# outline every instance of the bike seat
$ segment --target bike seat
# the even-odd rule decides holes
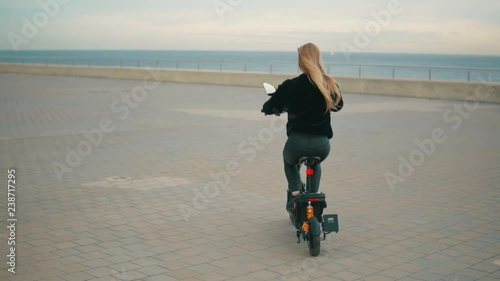
[[[307,156],[299,158],[299,165],[304,164],[308,166],[313,165],[320,162],[321,160],[321,158],[316,156]]]

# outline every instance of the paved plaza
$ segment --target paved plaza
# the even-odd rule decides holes
[[[285,181],[281,153],[286,137],[284,127],[285,117],[262,116],[260,109],[267,97],[260,88],[201,85],[174,83],[146,84],[142,81],[40,76],[21,74],[0,74],[0,178],[2,182],[0,248],[0,280],[93,281],[248,280],[324,280],[481,281],[500,280],[500,105],[344,93],[345,108],[331,118],[334,131],[331,154],[323,164],[321,190],[327,194],[328,207],[324,212],[339,214],[340,232],[329,234],[322,243],[320,257],[310,257],[306,243],[297,244],[294,230],[285,211]],[[8,172],[15,169],[15,215],[8,217]],[[15,275],[7,270],[13,267],[9,241],[15,241]]]

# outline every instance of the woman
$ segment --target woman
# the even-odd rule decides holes
[[[305,156],[319,156],[322,162],[328,155],[330,151],[329,139],[333,138],[333,131],[331,126],[330,111],[337,112],[343,108],[343,100],[340,90],[334,79],[325,73],[319,48],[310,42],[298,48],[298,60],[300,69],[303,73],[295,78],[284,81],[268,101],[263,106],[262,111],[268,114],[282,113],[286,108],[288,113],[287,132],[288,138],[283,150],[284,168],[289,190],[293,196],[297,195],[302,185],[298,163],[299,158]],[[319,162],[315,167],[311,182],[313,192],[318,192],[321,173],[321,168]],[[287,208],[291,207],[287,202]]]

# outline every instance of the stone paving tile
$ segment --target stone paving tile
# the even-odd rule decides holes
[[[478,263],[471,267],[471,269],[473,269],[489,273],[495,273],[495,272],[500,270],[500,265],[497,265],[493,263],[495,262],[490,260],[488,261],[489,260]]]
[[[40,281],[65,281],[61,278],[57,277],[52,277],[54,278],[49,278],[43,279]]]
[[[113,278],[115,277],[111,277],[107,276],[108,277],[102,277],[90,279],[88,280],[95,281],[108,281]]]
[[[224,275],[219,273],[214,272],[211,272],[207,273],[201,274],[195,277],[200,280],[213,281],[222,281],[227,279],[227,276]]]
[[[322,277],[314,280],[318,281],[341,281],[341,279],[338,279],[332,276],[326,276],[324,277]]]
[[[341,280],[349,281],[354,280],[358,280],[363,277],[363,275],[355,273],[348,271],[342,271],[335,274],[335,277]]]
[[[369,281],[391,281],[396,279],[382,275],[376,274],[372,274],[374,275],[369,275],[364,277],[358,280]]]
[[[430,267],[429,271],[439,274],[447,276],[448,275],[459,272],[469,267],[471,265],[457,261],[450,261],[431,268]]]
[[[396,267],[384,270],[378,273],[378,275],[382,275],[388,277],[396,279],[399,279],[410,276],[412,273],[405,270],[404,270],[400,266]]]
[[[80,281],[89,280],[93,278],[93,276],[87,273],[83,272],[78,272],[76,273],[68,274],[60,276],[63,280],[72,281]]]
[[[92,259],[94,260],[81,261],[80,264],[90,268],[96,268],[104,266],[110,266],[114,264],[110,261],[109,261],[102,259]]]
[[[282,169],[281,151],[286,138],[283,128],[273,133],[272,140],[261,139],[264,131],[280,120],[261,116],[258,110],[266,98],[260,89],[252,88],[163,83],[122,120],[110,105],[141,82],[137,81],[0,74],[2,89],[0,98],[0,171],[16,167],[19,183],[19,225],[18,272],[12,280],[147,280],[295,280],[302,277],[317,280],[455,280],[499,280],[500,270],[493,262],[499,258],[498,184],[500,180],[497,141],[500,137],[500,105],[480,104],[456,130],[443,117],[444,112],[461,102],[345,94],[346,109],[333,116],[334,135],[331,156],[324,163],[321,189],[329,195],[327,213],[339,213],[340,232],[329,235],[322,245],[321,256],[311,259],[305,243],[296,243],[293,229],[283,209],[286,184]],[[448,137],[444,143],[435,143],[434,152],[391,189],[385,178],[386,171],[397,173],[402,160],[419,151],[416,142],[428,139],[433,128],[442,128]],[[78,144],[87,141],[89,131],[98,137],[99,122],[106,118],[113,122],[114,132],[103,133],[101,143],[92,146],[92,152],[64,173],[61,183],[53,169],[54,161],[65,165],[69,149],[76,151]],[[228,175],[227,165],[231,160],[239,165],[238,175]],[[13,277],[0,270],[0,279]],[[6,255],[0,254],[0,263],[6,265]],[[249,142],[252,136],[258,141],[256,147]],[[95,89],[110,89],[97,95]],[[6,202],[0,201],[0,209],[6,209]],[[0,235],[6,235],[6,228],[0,228]],[[0,174],[0,180],[6,180],[6,174]]]
[[[161,275],[151,276],[149,277],[148,281],[177,281],[182,279],[179,279],[165,275],[159,274]],[[187,279],[183,279],[181,280],[185,280]]]
[[[111,268],[107,267],[99,267],[101,268],[96,268],[85,271],[85,273],[87,273],[95,277],[100,277],[109,276],[113,271]]]
[[[69,273],[82,272],[90,269],[90,268],[79,263],[75,263],[77,264],[72,264],[62,265],[58,268],[67,273]]]
[[[274,278],[278,278],[280,275],[276,273],[269,270],[260,270],[247,275],[242,276],[242,278],[247,278],[253,280],[271,280]]]
[[[466,276],[471,278],[475,280],[479,279],[488,275],[488,272],[477,270],[471,268],[467,268],[455,274],[462,276]]]
[[[421,279],[417,279],[412,277],[405,277],[401,279],[398,279],[398,281],[421,281]]]
[[[121,271],[113,274],[112,277],[116,278],[116,280],[147,280],[148,277],[147,274],[140,272],[139,272],[135,270],[130,270],[132,271]]]
[[[166,275],[171,277],[176,278],[179,280],[182,280],[188,278],[194,277],[199,275],[199,272],[194,271],[189,269],[177,269],[179,270],[175,270],[169,271],[163,274],[164,276]]]
[[[428,271],[420,271],[416,273],[415,273],[409,276],[417,278],[422,280],[433,281],[443,280],[445,277],[445,275],[436,274]]]

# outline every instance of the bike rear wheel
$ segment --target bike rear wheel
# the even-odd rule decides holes
[[[320,252],[320,231],[318,231],[320,228],[319,222],[316,218],[312,218],[310,221],[310,229],[308,237],[308,243],[310,254],[313,256],[318,256]]]

